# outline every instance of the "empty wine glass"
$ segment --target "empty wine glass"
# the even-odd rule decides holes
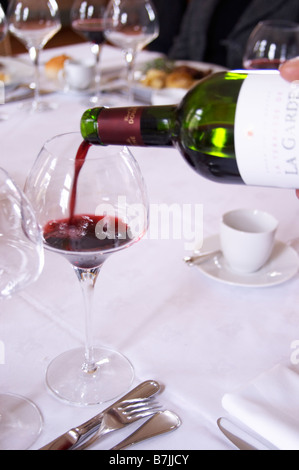
[[[243,65],[245,69],[278,69],[281,64],[287,60],[299,55],[299,25],[293,22],[282,20],[269,20],[259,22],[252,32],[248,40],[243,57]]]
[[[90,100],[92,104],[97,104],[101,102],[102,98],[100,90],[101,74],[100,60],[102,48],[102,46],[105,40],[104,33],[104,15],[108,1],[109,0],[75,0],[71,10],[71,20],[72,28],[92,44],[91,49],[92,52],[95,56],[96,67],[95,82],[95,93]]]
[[[70,403],[84,405],[101,403],[119,395],[129,388],[134,376],[133,368],[129,360],[118,352],[102,347],[94,347],[92,336],[92,298],[96,281],[101,268],[107,257],[118,251],[129,247],[140,239],[146,231],[148,222],[148,204],[145,186],[137,163],[127,148],[93,146],[83,141],[80,133],[71,133],[55,137],[46,143],[40,153],[27,179],[25,191],[34,208],[39,224],[42,229],[45,248],[63,256],[69,261],[81,285],[84,297],[86,334],[85,347],[68,351],[55,358],[48,367],[46,378],[47,385],[54,394]]]
[[[7,16],[9,21],[9,30],[15,36],[24,44],[34,65],[35,75],[35,81],[33,85],[34,89],[34,97],[33,101],[30,105],[30,110],[35,111],[44,111],[54,108],[51,104],[41,100],[40,95],[39,58],[40,52],[49,40],[60,30],[61,26],[60,18],[57,4],[55,0],[11,0],[9,4]]]
[[[127,68],[127,76],[128,98],[131,102],[133,98],[132,84],[134,79],[134,65],[137,52],[141,50],[148,44],[158,37],[159,33],[159,24],[156,12],[150,0],[110,0],[105,16],[105,35],[108,41],[122,49],[124,51]]]
[[[14,183],[4,169],[0,168],[0,299],[4,301],[36,280],[43,267],[43,249],[41,233],[30,205],[23,193]],[[34,403],[23,397],[8,393],[0,393],[0,450],[21,450],[29,448],[35,441],[42,428],[42,420],[40,412]]]

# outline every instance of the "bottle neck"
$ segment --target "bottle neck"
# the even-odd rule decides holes
[[[162,146],[171,146],[176,137],[176,106],[157,106],[153,107],[149,106],[137,107],[111,108],[96,108],[88,110],[83,114],[81,122],[81,132],[84,139],[94,144],[104,145],[113,144],[111,145]]]

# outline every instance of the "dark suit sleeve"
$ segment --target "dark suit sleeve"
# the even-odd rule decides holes
[[[175,39],[172,47],[169,53],[170,58],[177,60],[196,60],[200,61],[203,60],[206,45],[207,31],[212,15],[219,0],[191,0],[188,5],[187,9],[183,18],[179,34]]]

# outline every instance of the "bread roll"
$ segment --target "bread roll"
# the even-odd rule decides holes
[[[51,58],[45,65],[45,72],[46,76],[50,79],[56,79],[58,76],[59,72],[63,69],[65,61],[71,58],[63,53],[62,55]]]
[[[167,72],[156,69],[150,69],[147,73],[145,78],[142,82],[143,85],[157,89],[161,89],[165,87],[166,73]]]
[[[145,86],[157,89],[170,88],[174,88],[189,89],[199,80],[212,73],[211,69],[206,70],[202,70],[192,67],[188,65],[179,65],[172,68],[167,67],[167,69],[154,68],[149,68],[146,73],[145,78],[140,82]]]
[[[166,76],[166,87],[169,88],[178,88],[189,89],[194,84],[194,80],[193,78],[188,72],[180,70],[175,70]]]
[[[8,83],[9,82],[11,78],[9,74],[4,72],[0,72],[0,81],[4,83]]]

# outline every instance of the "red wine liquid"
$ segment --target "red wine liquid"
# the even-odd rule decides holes
[[[88,151],[91,144],[85,141],[80,144],[75,161],[75,168],[73,184],[70,201],[70,213],[68,218],[49,221],[44,228],[44,237],[45,243],[55,249],[66,251],[70,253],[101,252],[118,248],[126,244],[130,241],[129,230],[127,225],[116,217],[102,215],[98,216],[87,214],[76,215],[75,212],[78,180],[80,172],[84,164]],[[72,264],[81,266],[87,268],[95,267],[103,262],[103,256],[99,253],[99,256],[74,256],[69,258]]]
[[[73,185],[71,193],[70,206],[70,219],[71,221],[74,215],[75,211],[75,210],[77,191],[77,186],[79,175],[85,161],[89,149],[91,145],[91,144],[84,140],[80,145],[77,152],[75,160],[75,169],[74,176]]]
[[[44,238],[46,243],[55,249],[73,252],[79,252],[102,251],[110,250],[121,247],[129,241],[128,230],[127,225],[118,219],[113,217],[103,216],[97,216],[85,214],[75,215],[71,218],[49,221],[44,228]]]
[[[79,33],[82,36],[89,41],[99,45],[105,42],[103,19],[90,18],[92,19],[87,19],[77,20],[73,21],[72,25],[73,29]]]
[[[268,60],[264,58],[260,59],[256,59],[247,61],[244,65],[246,69],[251,70],[261,69],[264,70],[269,70],[278,69],[281,64],[284,62],[279,59],[276,59]]]

